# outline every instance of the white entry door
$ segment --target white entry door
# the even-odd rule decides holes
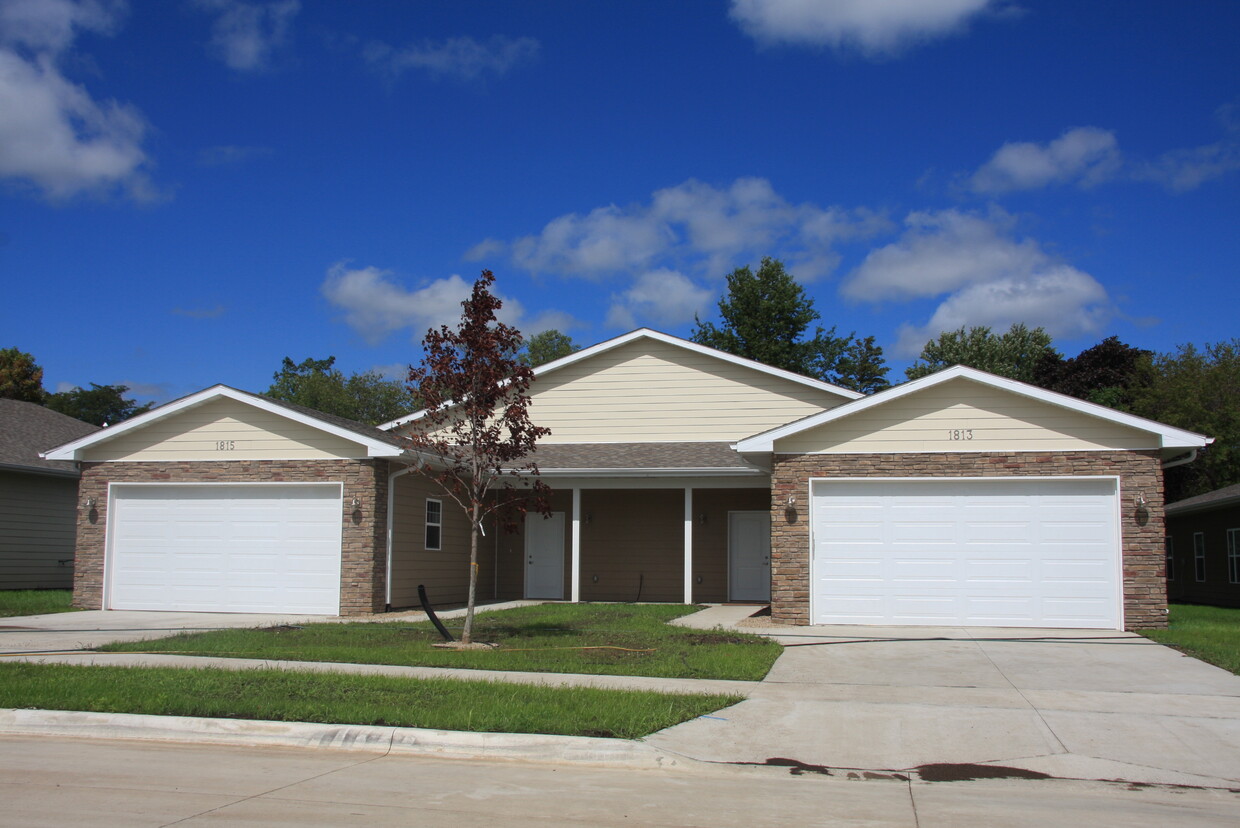
[[[770,601],[770,517],[768,512],[763,511],[729,512],[729,601]]]
[[[562,600],[564,596],[563,590],[564,570],[564,537],[565,517],[563,512],[552,512],[548,519],[536,514],[527,515],[525,522],[525,543],[526,559],[525,597],[530,598]]]

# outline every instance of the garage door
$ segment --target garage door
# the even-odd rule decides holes
[[[252,485],[193,485],[113,486],[109,535],[109,607],[113,609],[338,614],[339,608],[342,519],[341,485],[256,484]]]
[[[812,485],[812,623],[904,624],[1122,629],[1116,480],[1103,478],[1025,480],[905,480],[815,481]]]

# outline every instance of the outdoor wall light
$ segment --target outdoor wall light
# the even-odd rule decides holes
[[[705,525],[707,522],[707,513],[700,513],[698,516],[698,523],[701,525]]]
[[[788,508],[795,508],[797,503],[797,499],[795,494],[789,494],[786,499],[785,504]]]
[[[353,509],[356,509],[360,507],[360,501],[357,497],[353,497],[350,504]]]
[[[87,497],[84,502],[85,507],[88,509],[92,509],[96,507],[97,503],[96,498],[92,497]]]
[[[1142,492],[1136,493],[1134,501],[1137,508],[1142,509],[1146,508],[1147,504],[1146,498]]]

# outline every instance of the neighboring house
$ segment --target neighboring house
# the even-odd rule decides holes
[[[554,493],[551,519],[530,515],[517,535],[488,530],[480,563],[480,597],[567,600],[770,603],[779,622],[1129,628],[1164,625],[1162,467],[1209,443],[1209,438],[960,366],[869,397],[643,328],[540,366],[531,389],[531,418],[552,430],[533,455]],[[459,507],[412,467],[422,461],[402,436],[416,427],[420,412],[374,429],[218,385],[47,453],[47,457],[83,462],[82,495],[97,505],[80,525],[75,602],[83,607],[360,614],[414,605],[419,583],[437,604],[463,602],[468,573],[468,525]]]
[[[79,471],[72,461],[42,459],[38,452],[97,431],[97,427],[33,403],[0,398],[0,589],[29,589],[68,588],[72,586]]]
[[[1223,606],[1240,607],[1240,483],[1166,505],[1166,559],[1167,591],[1169,600]]]

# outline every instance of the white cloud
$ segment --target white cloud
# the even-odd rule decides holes
[[[697,286],[688,277],[674,270],[659,269],[641,274],[629,289],[618,295],[614,295],[606,320],[608,326],[629,329],[639,327],[639,320],[670,327],[688,322],[703,311],[714,297],[713,291]]]
[[[442,325],[455,326],[461,317],[462,303],[471,293],[474,284],[456,275],[434,280],[418,288],[407,288],[394,279],[392,272],[373,267],[351,268],[343,261],[329,268],[321,290],[332,305],[344,311],[345,322],[370,344],[376,344],[397,330],[410,329],[413,341],[420,341],[428,329]],[[577,321],[567,314],[556,311],[546,311],[528,319],[521,302],[495,294],[504,304],[497,314],[500,321],[519,327],[527,335],[554,327],[563,330],[577,326]]]
[[[745,33],[763,45],[782,43],[801,46],[827,46],[840,51],[855,50],[872,57],[892,55],[911,45],[951,34],[963,29],[969,20],[985,10],[1001,6],[996,0],[732,0],[730,15]]]
[[[437,42],[427,40],[400,48],[396,48],[381,42],[371,42],[363,51],[363,57],[372,67],[394,79],[411,70],[424,70],[437,77],[453,77],[463,80],[472,80],[488,75],[498,77],[504,75],[514,67],[537,56],[541,45],[535,38],[495,36],[484,42],[467,36],[451,38]]]
[[[1240,170],[1240,104],[1228,103],[1219,107],[1214,114],[1225,131],[1224,139],[1213,144],[1167,152],[1155,161],[1141,165],[1133,175],[1138,179],[1158,182],[1174,192],[1183,192],[1194,189],[1207,181]]]
[[[1060,137],[1046,144],[1023,142],[1005,143],[971,178],[969,183],[973,192],[989,194],[1041,188],[1053,184],[1076,183],[1082,186],[1090,186],[1114,177],[1122,163],[1115,136],[1112,132],[1094,127],[1080,127],[1065,131]]]
[[[790,203],[776,192],[767,179],[742,177],[723,189],[695,180],[654,192],[648,204],[599,207],[586,214],[570,213],[551,220],[539,234],[518,238],[509,246],[514,264],[530,271],[585,277],[638,273],[660,267],[692,268],[709,276],[720,276],[730,268],[763,255],[777,255],[802,279],[811,280],[832,271],[838,261],[833,248],[839,242],[871,236],[891,226],[884,215],[869,210]],[[498,241],[487,240],[470,251],[491,253],[500,249]]]
[[[1015,322],[1044,327],[1053,335],[1070,337],[1096,332],[1112,311],[1105,288],[1091,275],[1054,259],[1033,239],[1013,239],[1014,220],[999,209],[984,217],[955,210],[911,213],[906,220],[907,229],[900,240],[871,252],[843,284],[841,292],[850,299],[874,302],[944,297],[926,325],[904,325],[895,350],[901,356],[917,355],[926,341],[941,332],[965,326],[984,325],[1005,329]]]
[[[0,6],[0,133],[0,177],[31,185],[51,200],[62,200],[84,194],[120,191],[140,201],[156,198],[145,169],[149,159],[142,147],[147,122],[134,107],[114,101],[95,101],[84,87],[65,78],[59,66],[80,31],[110,34],[118,25],[127,7],[121,2],[70,2],[66,0],[14,0]]]
[[[293,19],[300,11],[300,0],[276,0],[258,3],[239,0],[196,0],[198,6],[217,15],[213,25],[209,51],[231,69],[239,71],[254,71],[268,68],[276,52],[286,45]]]

